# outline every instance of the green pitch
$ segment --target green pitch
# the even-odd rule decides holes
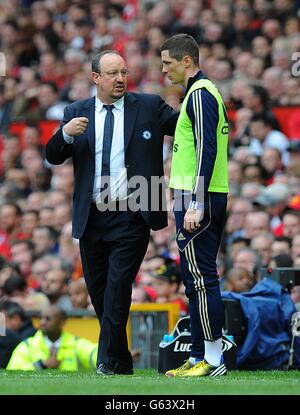
[[[136,369],[134,376],[113,376],[104,378],[96,375],[94,371],[75,372],[61,372],[53,370],[48,370],[40,372],[25,372],[0,370],[0,394],[11,395],[300,395],[300,371],[235,371],[229,372],[227,376],[216,378],[175,378],[169,379],[152,369]]]

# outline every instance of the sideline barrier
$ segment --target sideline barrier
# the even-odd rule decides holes
[[[159,344],[164,334],[172,331],[179,317],[180,310],[178,304],[168,303],[161,304],[147,303],[136,303],[131,305],[129,318],[127,326],[127,335],[129,348],[132,352],[134,360],[134,367],[139,368],[157,368],[158,362]],[[79,310],[68,314],[68,318],[64,327],[65,330],[75,335],[86,338],[97,343],[99,335],[99,324],[94,312],[83,310]],[[33,325],[38,329],[40,320],[39,314],[35,312],[28,313],[32,318]]]

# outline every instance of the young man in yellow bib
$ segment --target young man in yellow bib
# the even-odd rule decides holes
[[[216,264],[216,259],[220,244],[225,221],[228,189],[227,157],[228,137],[228,122],[225,107],[221,96],[215,85],[205,77],[199,67],[199,48],[197,42],[188,34],[178,34],[165,41],[161,48],[162,70],[173,84],[180,84],[186,89],[175,133],[170,181],[170,187],[174,189],[174,210],[177,232],[176,237],[179,251],[183,280],[189,302],[192,344],[190,358],[180,367],[166,372],[167,376],[219,376],[227,374],[222,354],[222,329],[224,321],[224,313]]]

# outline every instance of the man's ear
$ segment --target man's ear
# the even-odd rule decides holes
[[[183,62],[185,66],[186,70],[188,67],[189,69],[192,63],[192,60],[190,56],[189,55],[185,55],[183,58]]]
[[[91,78],[94,83],[96,84],[100,83],[99,82],[100,75],[96,72],[92,72],[91,74]]]

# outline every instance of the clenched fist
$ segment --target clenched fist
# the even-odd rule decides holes
[[[66,124],[64,125],[63,129],[66,134],[70,136],[77,136],[81,134],[86,130],[88,123],[88,118],[84,117],[76,117],[78,118],[74,118]]]

